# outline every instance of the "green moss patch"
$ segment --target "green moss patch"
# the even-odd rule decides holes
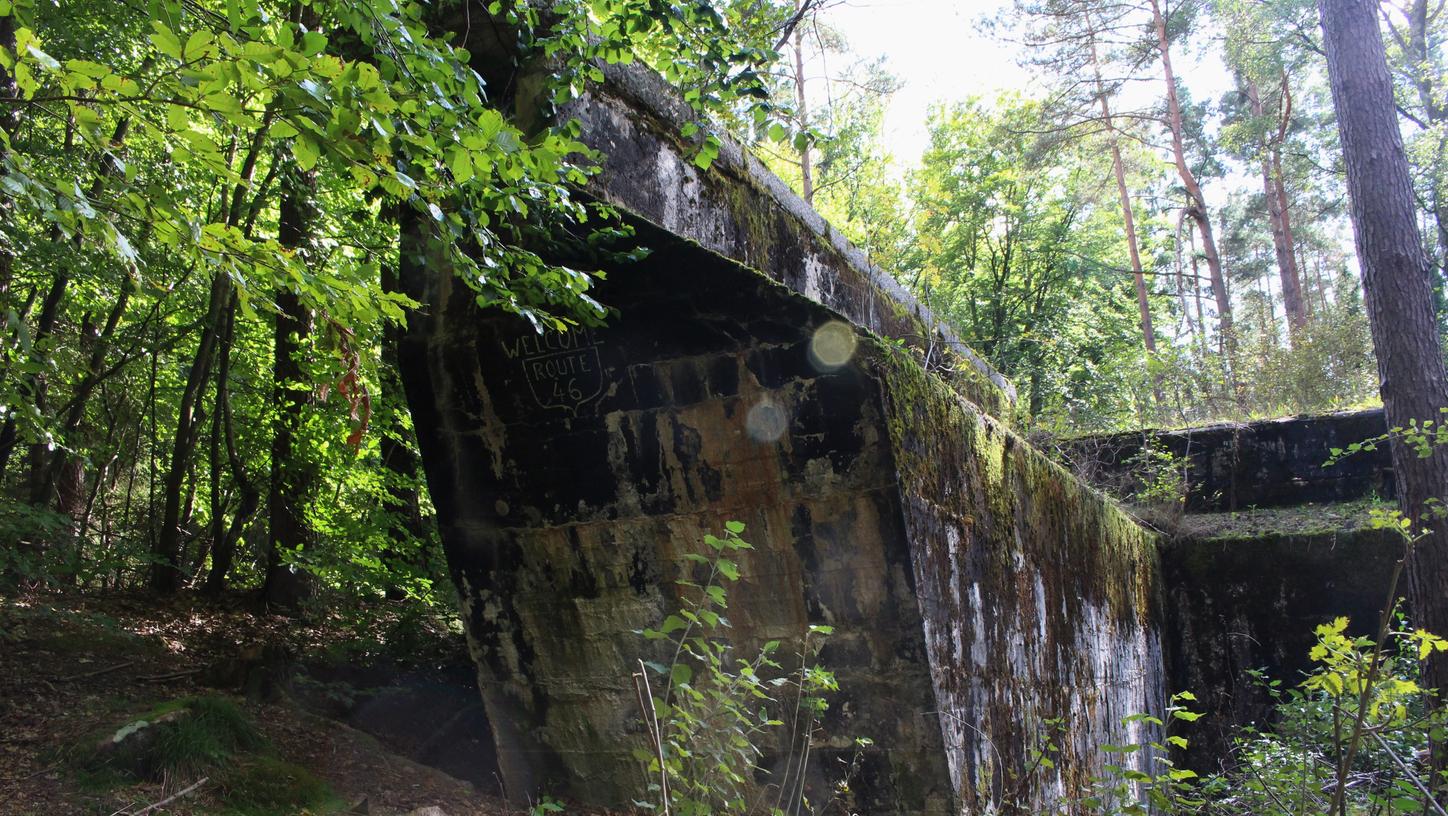
[[[1394,507],[1393,503],[1371,498],[1347,502],[1324,504],[1310,504],[1292,507],[1256,509],[1232,512],[1189,514],[1181,520],[1177,538],[1201,541],[1240,541],[1244,543],[1285,536],[1311,536],[1353,532],[1370,528],[1370,515],[1373,508]]]
[[[302,812],[321,814],[342,810],[344,803],[325,782],[303,767],[269,756],[256,756],[244,760],[217,773],[216,780],[223,804],[222,813],[232,816],[288,816]]]
[[[265,743],[244,713],[232,701],[216,696],[202,696],[164,703],[139,717],[132,718],[93,737],[74,752],[75,765],[82,774],[98,785],[109,779],[138,781],[195,778],[230,761],[235,755],[260,749]]]

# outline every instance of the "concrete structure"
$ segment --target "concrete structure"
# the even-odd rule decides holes
[[[606,85],[566,111],[607,161],[588,193],[620,207],[651,253],[645,261],[614,267],[596,295],[619,313],[604,328],[540,336],[516,319],[481,311],[447,267],[405,267],[404,286],[424,307],[412,316],[402,352],[403,371],[449,561],[464,601],[465,621],[508,795],[521,799],[545,792],[613,805],[644,796],[645,779],[633,752],[645,744],[630,676],[639,657],[661,657],[635,631],[656,624],[679,602],[675,583],[704,535],[738,519],[752,544],[729,608],[734,642],[743,655],[772,638],[795,644],[811,622],[835,626],[820,659],[840,680],[811,759],[811,799],[824,801],[831,775],[857,756],[853,738],[868,737],[852,785],[857,813],[972,814],[998,804],[1034,809],[1081,791],[1101,766],[1100,744],[1146,738],[1141,726],[1121,727],[1122,716],[1161,709],[1164,694],[1159,569],[1153,538],[1104,497],[1031,448],[1009,428],[1011,387],[732,143],[707,172],[695,167],[676,135],[685,113],[645,71],[611,68]],[[1054,768],[1035,768],[1029,751],[1043,745],[1053,720],[1063,724]],[[765,765],[785,766],[792,751],[772,745]]]

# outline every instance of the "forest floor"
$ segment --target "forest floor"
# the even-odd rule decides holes
[[[22,816],[122,816],[126,814],[253,814],[230,803],[225,782],[208,781],[161,809],[145,809],[188,786],[201,776],[157,782],[129,779],[101,784],[77,768],[74,757],[159,705],[203,695],[218,695],[233,700],[264,738],[271,767],[305,769],[295,774],[320,778],[325,801],[302,810],[279,805],[265,812],[402,814],[432,806],[448,816],[505,816],[519,812],[463,781],[398,755],[364,732],[303,710],[288,694],[252,695],[252,700],[217,687],[241,654],[256,653],[258,644],[284,644],[288,653],[360,652],[387,647],[384,639],[329,622],[307,624],[248,613],[237,603],[229,607],[184,597],[166,603],[139,596],[95,598],[67,592],[0,600],[0,814]],[[414,650],[457,648],[445,635],[426,643],[407,643]],[[414,641],[419,627],[408,625]]]

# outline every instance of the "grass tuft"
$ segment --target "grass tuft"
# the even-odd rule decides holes
[[[179,708],[185,711],[179,718],[158,725],[159,730],[150,746],[150,756],[145,764],[153,774],[170,778],[192,778],[220,765],[237,753],[254,750],[262,746],[263,740],[239,707],[229,700],[214,696],[203,696],[181,701]]]
[[[75,764],[83,776],[95,779],[98,784],[121,779],[162,781],[195,778],[227,763],[236,755],[257,750],[264,746],[264,740],[243,711],[233,701],[217,696],[199,696],[163,704],[96,737],[75,753]]]

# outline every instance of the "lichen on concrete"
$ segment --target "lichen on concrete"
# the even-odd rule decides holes
[[[1122,727],[1121,719],[1133,713],[1160,713],[1164,696],[1155,540],[1120,510],[920,368],[916,361],[890,344],[877,344],[874,366],[885,386],[886,412],[915,567],[933,681],[954,782],[967,812],[984,812],[1013,792],[1026,790],[1037,805],[1067,793],[1079,793],[1101,769],[1101,745],[1150,741],[1140,727]],[[1032,749],[1040,746],[1042,724],[1057,717],[1065,723],[1052,771],[1023,779]]]
[[[855,767],[854,805],[860,813],[983,814],[998,805],[1039,812],[1083,791],[1101,765],[1100,745],[1145,740],[1144,725],[1121,726],[1125,715],[1160,711],[1163,695],[1158,564],[1152,538],[1099,494],[1077,482],[1009,430],[1011,386],[732,142],[707,172],[694,165],[670,128],[678,124],[679,105],[636,69],[609,68],[609,81],[566,111],[608,160],[585,194],[619,206],[649,257],[633,264],[611,264],[595,295],[617,311],[606,326],[575,334],[540,336],[519,319],[481,311],[445,267],[420,265],[405,251],[404,286],[424,307],[411,315],[400,357],[429,483],[508,794],[521,800],[549,792],[609,806],[643,797],[646,781],[633,753],[646,745],[631,677],[639,659],[669,659],[636,633],[677,608],[685,554],[727,520],[743,521],[750,542],[730,605],[730,641],[745,655],[769,639],[798,640],[812,623],[836,628],[819,659],[840,681],[812,752],[806,788],[820,802],[839,767]],[[808,353],[817,329],[844,323],[855,333],[858,353],[845,363],[822,365]],[[775,782],[797,758],[788,742],[765,742],[761,786]],[[1028,761],[1052,721],[1062,723],[1061,752],[1048,772]],[[874,335],[906,338],[907,351]]]

